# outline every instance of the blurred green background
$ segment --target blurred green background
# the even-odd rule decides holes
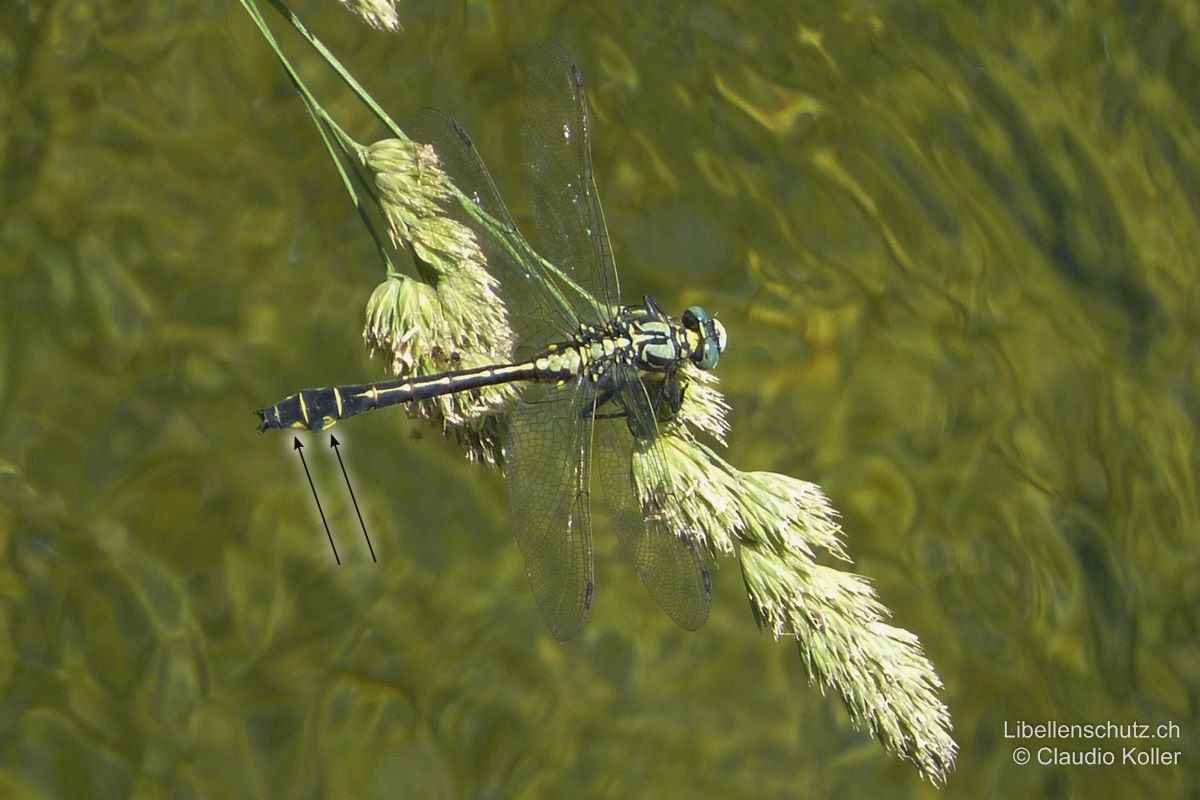
[[[258,436],[251,410],[303,387],[384,376],[361,346],[362,307],[383,271],[304,110],[260,35],[234,1],[158,4],[24,0],[0,5],[0,795],[6,798],[743,797],[931,797],[940,793],[849,723],[840,702],[808,684],[795,648],[756,631],[735,563],[718,570],[710,624],[689,635],[660,613],[607,539],[598,539],[597,603],[582,637],[565,646],[552,642],[537,614],[508,524],[502,481],[399,413],[368,415],[336,429],[380,562],[371,564],[325,436],[309,436],[307,454],[345,563],[335,567],[289,436]],[[1200,512],[1197,489],[1200,356],[1200,5],[1172,2],[740,2],[403,4],[401,34],[373,32],[332,2],[298,2],[299,12],[399,121],[424,104],[443,107],[468,127],[520,218],[518,56],[549,39],[575,54],[591,87],[595,164],[628,300],[651,292],[669,310],[697,303],[719,311],[732,339],[718,374],[733,405],[730,461],[820,482],[841,512],[855,570],[871,578],[898,625],[918,633],[944,681],[962,753],[945,797],[1196,797],[1200,789]],[[1009,739],[1004,730],[1018,721],[1177,723],[1180,736],[1163,742]],[[293,35],[275,25],[309,81],[346,128],[368,142],[381,131]],[[1014,765],[1015,746],[1116,750],[1117,766]],[[1120,747],[1136,744],[1181,751],[1179,766],[1120,766]]]

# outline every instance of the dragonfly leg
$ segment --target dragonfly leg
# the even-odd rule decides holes
[[[615,398],[617,393],[617,385],[611,380],[602,380],[597,384],[598,390],[593,402],[585,406],[583,414],[584,418],[606,419],[626,416],[624,412],[597,414],[595,410],[603,407]]]
[[[660,410],[664,408],[664,403],[670,418],[674,418],[679,412],[682,406],[685,386],[679,379],[676,371],[671,371],[660,386],[656,403],[656,408]]]

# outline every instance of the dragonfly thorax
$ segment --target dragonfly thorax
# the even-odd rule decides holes
[[[714,369],[727,344],[727,335],[723,326],[698,306],[689,308],[680,319],[668,316],[652,298],[646,297],[642,306],[622,306],[603,328],[584,324],[576,333],[570,345],[579,352],[581,372],[598,376],[606,371],[606,364],[618,363],[631,365],[644,372],[660,373],[673,372],[688,360],[704,370]]]

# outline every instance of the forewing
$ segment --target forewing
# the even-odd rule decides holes
[[[678,509],[678,498],[666,491],[670,486],[660,445],[656,436],[642,437],[637,443],[631,434],[627,418],[598,421],[594,459],[601,476],[601,485],[624,553],[655,600],[677,624],[688,630],[697,630],[706,621],[711,602],[711,579],[691,533],[686,528]],[[633,407],[634,426],[654,425],[645,391],[636,375],[628,371],[623,377],[623,404]],[[632,458],[634,446],[645,450],[641,463],[648,474],[643,476],[646,485],[657,490],[643,502],[632,474]]]
[[[556,45],[544,45],[528,61],[525,119],[522,137],[527,186],[543,255],[585,292],[565,292],[582,320],[593,321],[606,318],[620,301],[620,291],[603,214],[595,184],[590,151],[590,133],[587,100],[580,71],[566,52]]]
[[[593,571],[590,532],[588,470],[591,421],[583,419],[581,407],[585,393],[578,385],[548,390],[543,398],[517,405],[512,418],[504,453],[514,535],[522,551],[534,596],[552,634],[559,640],[568,640],[579,631],[588,613],[593,595]]]

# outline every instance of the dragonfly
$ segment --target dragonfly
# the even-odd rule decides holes
[[[622,550],[657,603],[684,629],[695,630],[705,622],[711,602],[711,579],[693,531],[688,529],[672,495],[660,436],[680,411],[686,386],[682,371],[689,364],[706,371],[715,368],[729,341],[723,324],[697,305],[672,318],[648,295],[639,305],[621,305],[618,276],[593,173],[587,96],[580,70],[562,48],[545,45],[532,58],[527,79],[522,162],[541,251],[535,251],[518,230],[471,139],[459,125],[438,111],[425,110],[412,132],[415,140],[432,145],[449,178],[494,224],[474,224],[477,235],[500,240],[488,250],[488,267],[495,275],[518,337],[513,359],[506,363],[380,382],[303,390],[258,412],[261,430],[291,428],[318,430],[365,411],[508,383],[520,383],[523,392],[508,413],[502,451],[514,535],[521,549],[533,595],[551,633],[564,642],[579,632],[590,610],[594,594],[591,509],[592,476],[597,474]],[[648,496],[638,486],[631,463],[636,449],[647,486],[658,488]]]

